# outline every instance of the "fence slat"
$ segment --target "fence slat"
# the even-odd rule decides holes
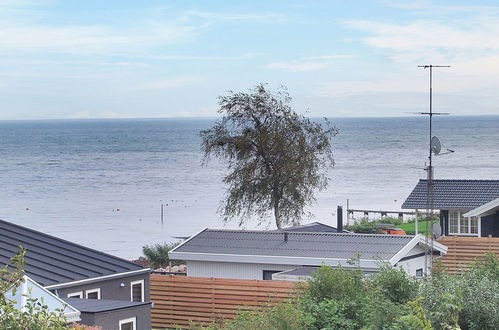
[[[499,238],[495,237],[470,237],[449,236],[438,239],[438,241],[448,247],[448,253],[438,260],[446,269],[449,274],[459,274],[470,268],[475,261],[483,259],[486,252],[493,252],[499,255]]]
[[[253,308],[269,306],[287,299],[293,295],[295,283],[284,281],[243,280],[231,279],[160,275],[151,274],[150,297],[154,304],[151,315],[153,327],[160,328],[188,328],[191,321],[198,324],[204,325],[214,322],[223,322],[232,318],[241,310],[249,310]]]

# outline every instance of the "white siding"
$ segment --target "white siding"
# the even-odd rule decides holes
[[[397,266],[401,266],[408,274],[412,276],[416,276],[416,270],[419,269],[424,269],[425,256],[423,255],[424,256],[419,256],[411,259],[400,261],[397,265]],[[424,248],[418,245],[417,245],[405,256],[403,257],[409,257],[411,256],[420,254],[425,252]],[[428,264],[431,264],[431,261],[428,255]]]
[[[187,276],[209,277],[243,279],[252,279],[263,280],[263,270],[274,271],[282,271],[289,270],[301,267],[300,265],[286,265],[264,264],[236,263],[222,262],[187,261]]]

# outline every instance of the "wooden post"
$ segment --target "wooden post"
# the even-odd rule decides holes
[[[162,202],[161,204],[161,223],[163,226],[163,220],[164,208],[163,210],[164,206]]]
[[[415,234],[417,235],[419,232],[419,226],[418,221],[419,213],[417,208],[415,211]]]

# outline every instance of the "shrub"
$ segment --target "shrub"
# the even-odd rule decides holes
[[[376,227],[376,223],[375,221],[371,221],[367,218],[363,218],[357,221],[352,225],[345,226],[345,229],[356,233],[366,233],[370,234],[377,233],[382,233],[380,229]]]
[[[373,276],[372,281],[372,291],[379,290],[383,296],[393,303],[404,304],[414,299],[417,293],[418,283],[414,278],[409,275],[401,268],[396,268],[386,263],[379,263],[380,271]]]

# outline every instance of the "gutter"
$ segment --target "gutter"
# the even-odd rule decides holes
[[[80,280],[69,282],[50,285],[43,287],[46,289],[50,290],[54,289],[58,289],[75,286],[75,285],[88,284],[99,282],[103,280],[114,279],[126,277],[133,275],[137,275],[145,273],[150,273],[151,269],[147,268],[143,269],[115,274],[114,274],[91,278]]]

